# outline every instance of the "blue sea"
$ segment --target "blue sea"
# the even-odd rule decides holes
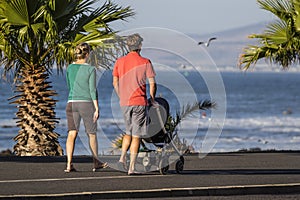
[[[168,71],[156,71],[161,77],[157,79],[158,85],[157,96],[163,96],[170,103],[170,115],[174,115],[189,103],[186,99],[190,99],[192,104],[195,96],[197,101],[207,99],[216,100],[217,105],[215,109],[219,109],[218,104],[226,103],[225,118],[223,123],[216,125],[221,131],[212,144],[211,152],[227,152],[258,148],[262,150],[300,150],[300,73],[294,72],[234,72],[224,71],[220,73],[225,91],[224,102],[217,102],[224,98],[211,99],[210,91],[211,85],[207,87],[207,83],[199,73],[191,70],[181,70],[177,79],[170,75]],[[111,141],[123,132],[124,128],[123,122],[118,105],[118,100],[113,92],[111,71],[101,71],[98,84],[100,110],[99,129],[99,150],[101,154],[109,154],[111,150]],[[9,104],[8,98],[14,95],[13,85],[1,80],[0,85],[0,150],[12,149],[15,143],[13,139],[18,133],[14,118],[17,110],[16,105]],[[178,129],[178,135],[181,140],[194,147],[194,151],[201,152],[204,140],[208,137],[207,133],[209,129],[214,129],[214,116],[211,111],[201,111],[183,120],[184,124]],[[56,113],[60,120],[56,127],[56,132],[60,134],[59,141],[64,150],[67,136],[67,125],[65,113],[66,102],[68,93],[64,74],[58,75],[54,72],[50,79],[54,89],[59,94],[53,98],[58,100],[56,107]],[[87,138],[82,125],[75,150],[75,155],[85,155],[89,154]],[[180,83],[179,78],[185,81]]]

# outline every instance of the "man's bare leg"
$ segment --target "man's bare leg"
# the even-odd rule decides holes
[[[130,147],[130,163],[129,167],[128,174],[134,173],[135,169],[135,165],[136,159],[138,152],[140,144],[140,138],[138,137],[134,137],[133,135]]]
[[[125,134],[123,137],[122,144],[122,150],[121,155],[119,161],[120,162],[127,164],[125,163],[126,161],[126,155],[129,148],[131,144],[132,138],[130,135]]]

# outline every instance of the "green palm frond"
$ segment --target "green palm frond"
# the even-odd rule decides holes
[[[196,111],[201,110],[206,110],[216,108],[216,103],[209,100],[203,100],[203,101],[192,103],[194,104],[187,104],[185,107],[184,105],[180,113],[178,111],[177,114],[181,120],[192,114]]]
[[[5,19],[2,18],[3,21],[10,24],[22,26],[29,26],[30,24],[30,17],[28,12],[28,8],[26,0],[20,0],[18,1],[12,1],[10,2],[6,1],[2,1],[0,5],[1,16],[5,16]],[[33,1],[31,2],[27,2],[31,4],[29,5],[35,7],[37,3],[37,1]]]
[[[245,48],[244,47],[244,52],[240,57],[240,64],[238,65],[242,66],[242,68],[246,69],[250,68],[251,65],[255,65],[259,59],[264,58],[264,53],[260,47],[251,45]]]
[[[287,42],[291,36],[288,34],[287,29],[288,25],[283,21],[277,21],[274,23],[272,23],[268,25],[266,31],[265,29],[265,34],[261,35],[260,38],[266,38],[269,43],[272,43],[278,45],[283,44]],[[259,38],[258,36],[257,38]]]
[[[114,4],[110,1],[107,1],[103,6],[97,9],[89,15],[92,16],[90,17],[97,16],[83,27],[85,31],[94,30],[98,28],[110,30],[110,28],[108,25],[112,22],[116,20],[127,20],[125,19],[134,15],[130,7],[127,7],[123,8],[117,5],[118,4]]]
[[[288,21],[290,18],[290,14],[293,10],[293,4],[291,0],[259,0],[257,1],[261,8],[267,11],[272,13],[280,19],[286,21]]]
[[[123,139],[124,133],[123,133],[119,135],[112,141],[112,147],[115,149],[121,149],[122,145],[122,141]]]
[[[115,42],[120,40],[119,39],[115,32],[110,28],[110,23],[119,20],[125,20],[135,14],[130,7],[121,7],[115,4],[110,1],[108,1],[100,7],[87,15],[85,12],[77,15],[75,24],[73,23],[67,26],[69,28],[62,29],[61,32],[70,37],[73,37],[73,42],[71,45],[69,42],[61,44],[62,49],[57,49],[58,55],[65,55],[64,57],[56,56],[57,62],[60,66],[65,65],[64,58],[68,58],[66,63],[70,63],[73,59],[73,50],[75,46],[82,42],[88,43],[92,48],[94,52],[100,53],[100,56],[92,56],[89,61],[97,67],[102,67],[107,68],[111,67],[111,62],[110,62],[112,54],[109,52],[113,52],[116,49],[123,49],[122,55],[126,52],[125,48],[125,44],[122,42]],[[59,27],[66,27],[65,25],[56,24]],[[88,3],[86,6],[90,6]],[[103,51],[99,51],[100,48]],[[81,7],[80,10],[84,8]],[[120,54],[115,55],[119,56]],[[75,13],[78,11],[74,11]],[[102,58],[99,60],[97,59]]]
[[[182,107],[181,111],[178,111],[176,114],[175,118],[173,118],[173,125],[172,129],[173,129],[184,119],[191,115],[193,115],[194,112],[201,110],[207,110],[216,108],[216,103],[209,100],[204,100],[202,101],[197,102],[190,104],[186,104],[186,105]]]
[[[106,42],[109,41],[115,41],[116,33],[110,26],[112,22],[120,20],[125,20],[135,14],[130,7],[122,7],[110,1],[106,1],[103,5],[95,9],[95,4],[100,0],[77,0],[73,1],[65,0],[54,0],[48,1],[38,0],[34,1],[18,0],[3,0],[0,4],[0,14],[1,36],[5,37],[5,41],[9,41],[0,51],[5,53],[0,55],[0,59],[3,55],[10,59],[18,55],[17,60],[21,58],[28,63],[33,63],[51,69],[55,63],[60,69],[74,60],[73,50],[80,42],[86,42],[90,44],[93,50],[111,48],[107,51],[103,50],[101,56],[91,58],[91,62],[96,64],[97,67],[103,67],[107,68],[112,65],[105,64],[100,65],[100,63],[110,63],[112,53],[114,48],[120,49],[124,49],[123,43],[117,42]],[[10,64],[15,63],[3,58],[2,62],[6,65],[5,70],[11,70]],[[101,57],[102,60],[95,60]],[[20,71],[16,71],[17,76]],[[11,52],[18,52],[13,54]]]
[[[266,26],[266,29],[263,34],[254,34],[249,36],[249,38],[253,38],[258,40],[259,45],[255,46],[253,45],[249,45],[243,49],[243,52],[240,56],[239,61],[239,65],[241,68],[246,70],[250,68],[251,65],[255,65],[257,61],[264,58],[266,60],[281,66],[285,69],[295,63],[299,63],[300,59],[299,49],[300,49],[300,0],[257,0],[262,9],[264,9],[272,13],[278,17],[278,19]]]
[[[293,0],[294,4],[295,15],[294,18],[295,23],[296,31],[300,31],[300,0]]]

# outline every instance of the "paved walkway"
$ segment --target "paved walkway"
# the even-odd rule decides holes
[[[107,156],[101,158],[110,163],[111,168],[104,169],[98,172],[92,172],[92,159],[87,156],[75,156],[74,164],[78,171],[73,173],[64,173],[65,163],[66,157],[0,157],[0,199],[47,199],[51,198],[56,199],[107,199],[134,198],[203,196],[261,194],[300,194],[300,152],[262,152],[258,153],[239,153],[211,154],[201,159],[198,154],[184,156],[185,160],[184,169],[181,174],[176,173],[174,163],[170,165],[167,175],[161,175],[158,171],[148,172],[142,175],[130,176],[123,172],[116,170],[118,157],[116,156]]]

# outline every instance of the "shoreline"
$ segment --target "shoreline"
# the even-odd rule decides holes
[[[216,152],[206,153],[204,154],[216,155],[220,155],[237,154],[242,153],[240,154],[249,153],[300,153],[300,149],[298,150],[279,150],[273,149],[267,150],[263,150],[259,148],[251,148],[249,149],[243,149],[235,151],[221,152]],[[28,158],[33,157],[31,158],[40,157],[53,157],[57,158],[62,157],[66,157],[66,155],[58,156],[18,156],[14,154],[13,153],[10,149],[8,149],[0,152],[0,157],[23,157]],[[201,153],[197,152],[191,152],[183,155],[192,155],[190,156],[197,155],[201,155]],[[81,154],[83,155],[74,155],[74,157],[91,157],[91,155],[87,155]],[[114,155],[102,155],[99,157],[104,156],[116,156]]]

